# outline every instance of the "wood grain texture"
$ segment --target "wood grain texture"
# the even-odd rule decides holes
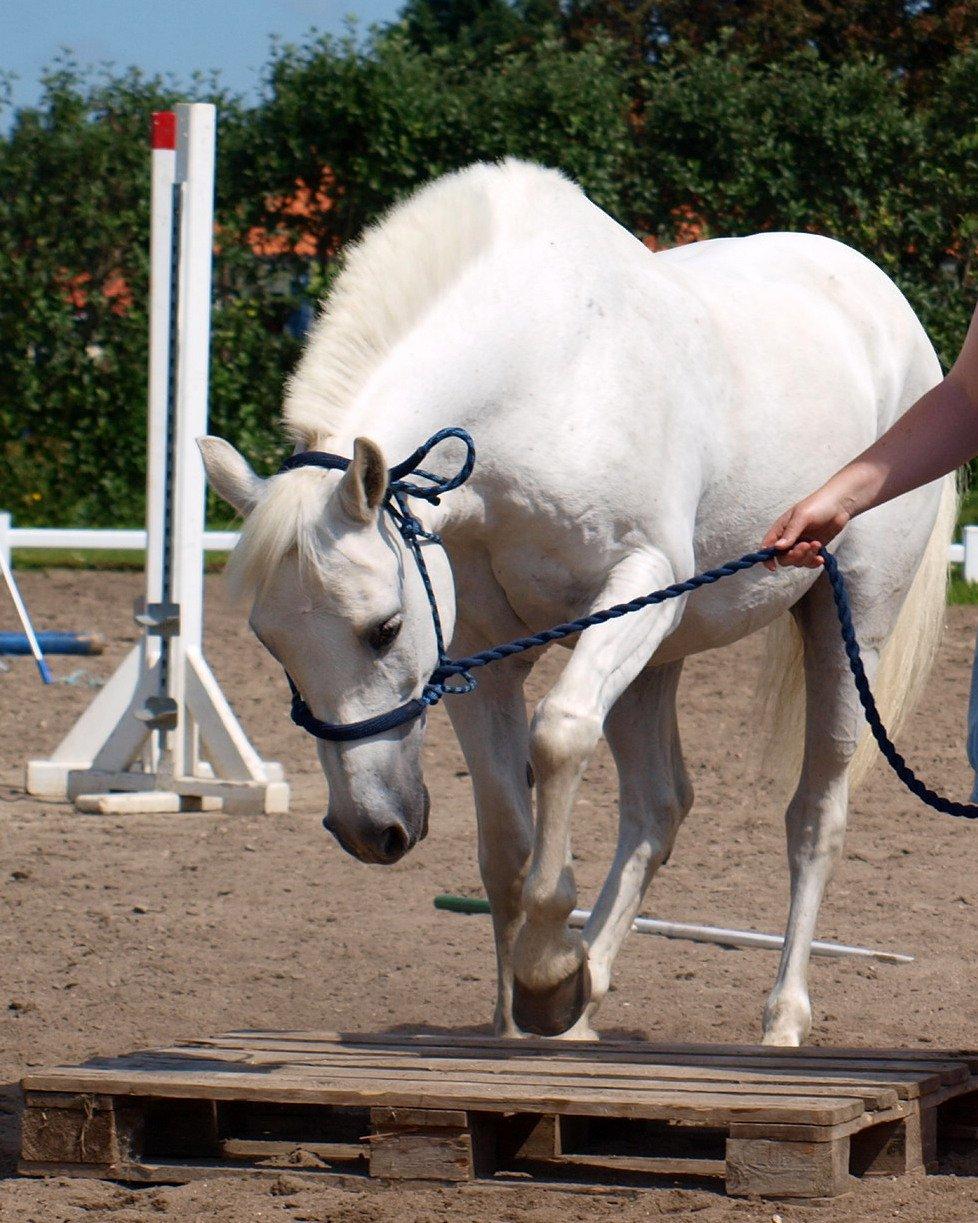
[[[426,1132],[409,1130],[375,1134],[370,1136],[370,1176],[377,1178],[407,1180],[466,1181],[473,1178],[472,1150],[471,1137],[467,1132],[453,1132],[442,1127]]]
[[[811,1143],[778,1141],[766,1139],[729,1139],[727,1144],[726,1167],[727,1192],[734,1196],[754,1196],[798,1198],[831,1197],[843,1192],[848,1186],[849,1138],[838,1138],[828,1142]]]

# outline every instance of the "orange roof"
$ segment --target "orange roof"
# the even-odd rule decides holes
[[[101,294],[112,302],[111,311],[118,315],[124,314],[132,307],[133,299],[131,289],[120,271],[116,269],[106,276],[101,287]],[[92,278],[91,273],[83,272],[70,275],[66,269],[62,269],[60,274],[66,299],[75,310],[83,310],[88,306],[89,292],[86,286],[90,285]]]
[[[706,222],[698,215],[691,204],[684,204],[672,209],[670,214],[674,222],[674,238],[672,242],[664,242],[654,235],[648,235],[643,240],[645,245],[654,251],[691,243],[703,238],[707,230]]]
[[[334,186],[334,178],[330,171],[324,170],[319,186],[315,191],[302,179],[295,179],[296,190],[292,196],[272,196],[267,198],[266,206],[270,212],[293,218],[312,218],[329,211],[334,205],[328,189]],[[288,230],[280,228],[270,230],[262,226],[252,226],[247,235],[248,244],[253,253],[260,257],[272,258],[288,254],[304,257],[311,257],[317,253],[317,243],[314,234],[310,232],[302,233],[295,239]]]

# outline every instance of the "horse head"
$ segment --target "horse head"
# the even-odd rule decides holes
[[[245,518],[240,540],[228,566],[233,592],[251,602],[249,622],[260,642],[285,669],[316,719],[337,724],[358,723],[418,696],[439,660],[431,607],[422,577],[402,538],[383,511],[389,478],[386,460],[375,442],[357,437],[350,463],[344,473],[305,466],[262,480],[229,442],[210,436],[199,443],[211,487]],[[318,740],[318,754],[330,789],[325,825],[345,850],[364,862],[391,864],[399,859],[428,833],[429,798],[420,767],[424,717],[372,736],[348,741]],[[445,636],[450,639],[455,616],[454,589],[449,562],[441,548],[431,548],[426,561]]]

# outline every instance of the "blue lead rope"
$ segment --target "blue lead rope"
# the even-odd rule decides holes
[[[459,674],[464,674],[493,662],[572,636],[589,628],[640,610],[684,595],[751,567],[776,555],[776,550],[767,549],[745,555],[738,560],[729,562],[684,581],[593,613],[579,619],[562,623],[536,634],[491,648],[469,657],[454,661],[448,660],[436,669],[433,678],[438,680]]]
[[[831,585],[845,649],[859,698],[872,734],[884,758],[905,787],[924,803],[937,811],[951,816],[968,819],[978,818],[978,805],[953,801],[937,793],[920,780],[894,745],[883,724],[866,675],[852,621],[851,608],[843,577],[834,556],[824,548],[819,552],[824,561],[826,573]]]
[[[445,428],[435,434],[404,461],[391,469],[384,507],[414,557],[429,601],[437,644],[438,662],[421,695],[390,711],[353,723],[329,723],[314,716],[291,678],[287,675],[292,693],[291,720],[314,736],[327,741],[352,741],[376,736],[415,720],[446,695],[467,693],[477,685],[470,672],[489,664],[577,634],[595,626],[687,594],[776,557],[778,549],[764,548],[670,586],[456,661],[447,656],[438,608],[422,550],[423,543],[443,543],[437,535],[426,531],[411,512],[406,499],[411,496],[437,504],[440,496],[464,484],[475,466],[475,448],[471,436],[461,428]],[[855,633],[847,590],[835,557],[824,548],[820,551],[832,590],[847,656],[867,722],[884,758],[907,789],[927,805],[944,814],[970,819],[978,818],[978,805],[953,802],[931,790],[918,778],[892,742],[884,726],[868,682]],[[433,448],[450,437],[462,441],[467,455],[455,476],[445,478],[419,467]],[[282,464],[282,472],[309,465],[344,472],[351,460],[333,454],[312,451],[295,454]],[[409,483],[404,477],[413,474],[425,484]]]

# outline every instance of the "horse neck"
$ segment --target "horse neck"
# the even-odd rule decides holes
[[[352,455],[354,438],[364,435],[379,444],[390,466],[397,464],[442,427],[457,426],[467,429],[478,441],[492,438],[493,409],[503,393],[514,393],[507,372],[512,366],[509,336],[499,327],[499,313],[477,303],[461,301],[448,308],[435,310],[380,363],[349,410],[339,430],[329,438],[329,449]],[[477,449],[476,471],[471,483],[447,496],[438,508],[413,501],[425,525],[441,531],[451,531],[472,517],[491,455],[490,448]],[[435,472],[453,473],[463,458],[460,443],[448,441],[422,465]]]
[[[562,464],[568,466],[567,389],[568,370],[581,364],[585,346],[596,346],[594,369],[605,369],[613,359],[615,319],[631,317],[626,299],[634,292],[633,262],[651,257],[601,213],[595,213],[582,232],[565,238],[566,256],[554,258],[552,241],[497,247],[469,269],[376,364],[330,439],[331,447],[349,455],[356,435],[368,436],[381,447],[389,464],[395,465],[442,427],[459,426],[471,432],[477,447],[476,469],[468,485],[445,498],[434,529],[451,532],[484,516],[486,506],[507,492],[532,451],[554,461],[536,461],[532,475],[539,496],[560,496]],[[449,443],[432,454],[428,467],[441,473],[452,473],[460,459],[459,445]],[[596,329],[588,312],[592,294],[581,291],[593,279],[597,295],[614,316]],[[579,408],[578,429],[594,426]],[[641,304],[648,311],[648,291],[644,288]]]

